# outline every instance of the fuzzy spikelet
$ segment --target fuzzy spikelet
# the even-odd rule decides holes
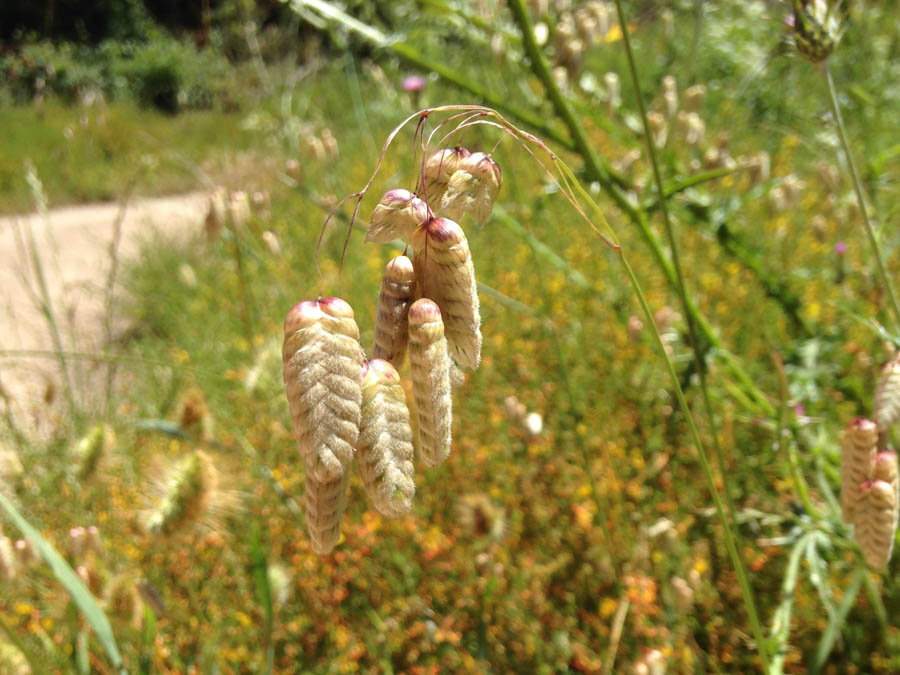
[[[492,210],[493,204],[502,186],[502,172],[498,164],[488,155],[478,152],[460,159],[457,170],[451,176],[441,202],[441,212],[455,220],[460,220],[464,214],[470,213],[478,224],[484,224]]]
[[[12,541],[8,537],[0,536],[0,582],[5,581],[11,581],[16,578],[18,571],[18,565]]]
[[[329,553],[339,539],[351,463],[359,433],[361,391],[361,370],[364,358],[352,309],[346,302],[337,298],[327,298],[299,303],[286,315],[283,351],[283,374],[297,443],[306,464],[306,519],[314,552],[321,555]]]
[[[110,427],[104,424],[98,424],[91,428],[89,432],[79,441],[75,448],[76,476],[79,480],[87,480],[93,475],[109,452],[115,440],[114,432]]]
[[[390,361],[395,367],[399,367],[406,352],[408,340],[408,322],[407,315],[409,307],[414,298],[416,283],[412,260],[405,256],[399,256],[392,259],[386,266],[378,299],[374,335],[373,358]]]
[[[434,300],[440,309],[451,357],[462,368],[477,369],[481,356],[482,339],[480,324],[479,302],[473,264],[466,236],[458,224],[446,218],[434,218],[414,234],[411,244],[415,252],[415,272],[417,280],[417,295]]]
[[[362,410],[359,441],[357,445],[360,471],[367,494],[375,507],[382,515],[392,518],[401,516],[409,511],[415,491],[413,459],[414,454],[409,412],[403,387],[397,370],[387,360],[373,359],[364,366]]]
[[[861,498],[856,510],[856,539],[869,565],[876,570],[884,570],[891,556],[898,520],[898,503],[895,489],[889,483],[879,480],[865,482],[860,486]]]
[[[454,148],[442,149],[432,154],[426,161],[424,172],[425,195],[428,205],[435,210],[440,208],[442,200],[452,176],[459,167],[460,160],[469,157],[471,153],[466,149],[458,146]]]
[[[428,468],[438,465],[449,455],[451,447],[451,408],[450,365],[440,308],[427,297],[414,302],[409,311],[410,347],[411,372],[416,409],[417,428],[416,433],[417,451]]]
[[[386,193],[374,210],[370,220],[370,226],[366,235],[366,241],[374,243],[387,243],[395,239],[407,239],[415,229],[431,217],[430,209],[425,202],[412,193],[404,189],[392,189]]]
[[[868,419],[858,418],[850,422],[844,433],[842,448],[841,469],[841,497],[842,517],[845,522],[849,524],[854,522],[854,512],[860,498],[860,485],[870,479],[878,440],[878,430],[876,424]]]
[[[889,429],[900,419],[900,358],[896,358],[884,366],[876,388],[874,399],[874,416],[876,421],[883,433],[888,433]]]
[[[900,481],[898,481],[898,464],[897,455],[892,449],[876,453],[873,461],[872,480],[883,481],[892,486],[896,497],[900,497]]]
[[[166,480],[166,491],[161,501],[148,515],[146,522],[146,528],[149,533],[165,536],[172,536],[193,526],[207,513],[214,499],[219,482],[218,473],[210,457],[202,451],[198,450],[183,458],[173,467]]]

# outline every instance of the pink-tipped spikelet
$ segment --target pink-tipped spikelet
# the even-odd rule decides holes
[[[434,301],[440,308],[451,358],[462,368],[477,369],[481,356],[482,338],[480,327],[479,301],[472,258],[465,234],[458,224],[446,218],[435,218],[416,231],[411,241],[415,253],[414,264],[417,283],[417,295]]]
[[[441,200],[441,213],[455,220],[460,220],[464,214],[470,213],[478,224],[484,224],[492,210],[493,204],[502,186],[502,172],[499,166],[490,156],[479,151],[459,160],[458,167],[449,180],[446,191]]]
[[[884,366],[877,384],[874,399],[874,417],[882,432],[886,434],[890,429],[900,418],[900,357],[894,359]]]
[[[857,418],[849,423],[844,433],[842,448],[841,469],[841,496],[842,518],[848,524],[854,522],[854,512],[860,497],[860,485],[870,479],[878,440],[878,429],[876,424],[870,420],[862,418]]]
[[[366,492],[375,507],[382,515],[392,518],[401,516],[409,511],[415,491],[414,479],[412,431],[404,389],[396,369],[387,360],[373,359],[364,366],[362,383],[363,397],[359,440],[357,446],[358,464]]]
[[[374,334],[373,358],[386,360],[399,367],[406,352],[408,340],[408,324],[407,315],[409,307],[414,298],[416,283],[412,260],[405,256],[399,256],[392,259],[386,266],[378,299]]]
[[[409,340],[411,372],[416,409],[417,428],[416,433],[417,451],[428,468],[438,465],[449,456],[451,445],[451,406],[450,365],[440,308],[432,301],[424,297],[412,304],[409,311]]]
[[[864,482],[860,487],[861,497],[856,510],[855,536],[868,564],[876,570],[884,570],[891,556],[898,520],[898,504],[896,492],[889,483],[879,480]]]
[[[359,432],[361,389],[361,370],[364,358],[352,309],[346,302],[336,297],[298,303],[286,316],[283,350],[283,374],[297,443],[306,464],[306,519],[314,551],[321,555],[330,552],[339,539],[351,463]]]
[[[443,149],[432,153],[426,161],[424,173],[425,196],[430,207],[435,210],[439,209],[450,180],[459,167],[460,161],[471,154],[466,148],[458,147]]]
[[[414,230],[431,217],[430,209],[425,202],[412,193],[404,189],[392,189],[387,192],[373,211],[366,237],[366,242],[379,243],[387,243],[395,239],[408,239]]]

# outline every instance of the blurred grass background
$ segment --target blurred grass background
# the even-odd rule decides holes
[[[291,436],[280,371],[281,321],[295,301],[339,291],[356,310],[363,346],[370,346],[380,274],[393,249],[366,245],[357,231],[340,265],[346,222],[338,217],[322,239],[320,280],[314,264],[315,240],[331,205],[367,182],[389,130],[417,108],[476,101],[466,83],[538,118],[558,136],[567,136],[523,57],[516,27],[503,4],[430,2],[345,3],[343,10],[413,49],[379,48],[302,4],[215,3],[190,31],[141,12],[144,29],[91,45],[5,34],[0,93],[0,211],[22,212],[33,206],[23,162],[32,160],[53,205],[118,198],[145,157],[137,192],[148,195],[221,187],[250,194],[252,216],[208,239],[200,228],[186,247],[152,237],[122,275],[126,293],[110,311],[127,317],[129,328],[100,356],[119,365],[112,397],[79,396],[83,409],[58,415],[50,437],[32,437],[9,415],[2,442],[23,468],[5,473],[3,489],[82,574],[108,611],[127,667],[142,672],[651,672],[656,659],[670,672],[751,672],[759,668],[740,591],[667,375],[614,254],[589,230],[526,152],[506,139],[493,154],[505,172],[503,189],[491,220],[481,229],[465,223],[478,279],[496,292],[482,295],[484,361],[454,394],[454,452],[443,466],[418,473],[414,513],[394,522],[374,514],[355,475],[341,545],[326,559],[312,555],[295,501],[302,503],[304,470]],[[704,84],[705,141],[690,146],[670,119],[661,155],[666,182],[673,185],[705,168],[712,147],[736,159],[768,152],[771,174],[759,179],[715,156],[730,173],[682,191],[671,200],[690,292],[723,343],[709,360],[710,393],[758,608],[771,635],[793,549],[802,539],[803,573],[792,592],[783,670],[802,673],[814,665],[824,631],[839,630],[825,672],[895,672],[900,666],[900,597],[894,560],[885,575],[872,575],[842,617],[840,610],[860,561],[829,496],[837,491],[840,430],[851,417],[870,414],[872,390],[892,333],[829,114],[824,79],[785,44],[782,5],[699,1],[681,3],[627,2],[643,86],[652,109],[662,110],[662,79],[674,75],[682,102],[687,86]],[[831,65],[894,279],[898,278],[898,12],[894,6],[856,3]],[[655,198],[616,21],[578,63],[553,73],[584,125],[593,149],[619,172],[628,198],[647,206]],[[95,672],[112,672],[48,571],[36,566],[1,584],[0,627],[38,672],[77,670],[84,654]],[[184,535],[164,541],[143,533],[140,520],[164,466],[197,447],[215,458],[228,507]],[[635,228],[589,175],[582,174],[634,265],[695,410],[702,408],[676,297]],[[414,182],[412,126],[396,140],[360,213],[366,218],[384,190]],[[113,451],[89,479],[75,479],[71,448],[98,421],[116,430]],[[119,579],[145,579],[166,601],[154,622],[109,600]],[[533,2],[532,15],[548,27],[547,56],[559,59],[558,26],[580,6]],[[715,353],[733,353],[778,414],[766,414]],[[69,530],[91,524],[101,531],[103,555],[76,555]],[[508,412],[510,396],[543,417],[543,429],[533,435]],[[466,147],[490,150],[499,135],[479,129],[465,134]],[[415,66],[432,60],[458,74],[456,85]],[[621,107],[610,106],[604,74],[621,79]],[[815,513],[800,499],[795,466],[808,484]],[[407,75],[426,76],[421,93],[403,91]],[[548,139],[574,168],[581,161]]]

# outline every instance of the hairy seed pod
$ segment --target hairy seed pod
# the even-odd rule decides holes
[[[460,159],[457,171],[452,174],[441,202],[442,213],[455,220],[460,220],[465,213],[470,213],[478,224],[484,224],[492,210],[493,204],[502,186],[502,172],[498,164],[488,154],[477,152]]]
[[[887,434],[892,426],[900,419],[900,358],[896,358],[884,366],[877,384],[874,399],[874,417],[882,432]]]
[[[860,498],[860,485],[870,479],[878,440],[878,429],[876,424],[870,420],[862,418],[857,418],[850,422],[844,432],[842,447],[841,470],[841,497],[842,517],[845,522],[849,524],[854,522],[854,511]]]
[[[387,360],[373,359],[364,366],[362,386],[363,392],[360,434],[357,447],[360,473],[367,493],[374,506],[382,515],[392,518],[401,516],[410,510],[415,490],[414,477],[412,432],[405,394],[399,375],[394,367]]]
[[[451,445],[451,420],[452,410],[450,379],[450,365],[440,308],[432,301],[424,297],[412,304],[409,311],[409,339],[411,371],[416,409],[417,428],[416,433],[417,451],[428,468],[438,465],[449,456]]]
[[[408,322],[407,315],[409,307],[414,298],[416,282],[412,260],[405,256],[397,256],[386,265],[379,294],[376,315],[374,334],[373,358],[390,361],[395,367],[399,367],[405,355],[408,341]]]
[[[314,551],[321,555],[330,552],[339,539],[351,463],[359,432],[361,397],[361,370],[364,358],[352,309],[346,302],[337,298],[300,302],[286,316],[283,350],[283,374],[296,440],[306,466],[306,518]]]
[[[860,487],[861,498],[857,508],[855,536],[868,564],[876,570],[884,570],[891,556],[898,520],[898,504],[896,493],[891,485],[883,481],[865,481]]]
[[[374,210],[370,222],[370,226],[366,234],[366,241],[374,243],[387,243],[395,239],[408,239],[412,232],[431,217],[430,209],[425,202],[412,193],[404,189],[392,189],[386,193]]]
[[[471,254],[465,234],[458,224],[446,218],[434,218],[414,234],[411,243],[415,253],[414,265],[417,282],[417,296],[432,299],[440,309],[451,357],[462,368],[476,369],[480,361],[482,342],[478,294]]]
[[[218,472],[211,458],[205,452],[196,450],[175,464],[166,479],[165,492],[161,501],[149,514],[146,521],[146,528],[149,533],[165,536],[172,536],[193,526],[207,513],[214,501],[219,482]]]
[[[426,161],[424,171],[424,177],[425,195],[428,205],[435,210],[439,209],[451,177],[457,170],[461,159],[468,157],[471,153],[465,148],[458,146],[454,148],[442,149],[431,154]]]
[[[891,485],[896,495],[900,498],[900,481],[898,481],[898,463],[897,454],[892,450],[886,450],[877,453],[874,457],[872,475],[872,480],[883,481]]]

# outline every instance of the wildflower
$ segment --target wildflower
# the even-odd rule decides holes
[[[387,243],[397,238],[408,239],[414,230],[428,220],[431,216],[430,210],[425,202],[409,191],[397,188],[387,192],[376,207],[370,219],[370,226],[366,235],[366,241],[374,243]]]
[[[385,269],[378,298],[374,335],[373,358],[389,361],[398,367],[406,353],[408,338],[408,309],[414,297],[416,284],[415,274],[412,261],[407,256],[398,256],[390,260]]]
[[[843,34],[845,17],[842,10],[847,10],[842,1],[824,0],[792,0],[792,13],[786,20],[796,48],[800,56],[813,63],[818,63],[825,60],[832,52]]]
[[[492,211],[493,204],[502,186],[502,172],[498,164],[486,153],[477,152],[460,158],[457,169],[451,176],[441,202],[441,210],[446,216],[457,221],[466,213],[470,213],[478,224],[484,224]]]
[[[446,218],[434,218],[414,234],[411,244],[415,252],[414,265],[419,295],[434,301],[440,308],[451,356],[460,367],[476,369],[480,361],[482,341],[480,326],[479,302],[473,264],[466,236],[458,224]]]
[[[361,373],[364,357],[352,308],[340,298],[300,302],[290,311],[285,320],[283,353],[283,374],[297,443],[306,464],[306,519],[313,550],[320,555],[330,552],[339,539],[351,463],[358,437],[362,394]]]
[[[219,482],[218,472],[209,455],[201,451],[196,450],[176,463],[168,472],[164,482],[164,493],[162,498],[154,509],[146,516],[145,527],[148,533],[172,536],[193,526],[207,513],[214,500]]]
[[[888,363],[883,368],[876,387],[874,398],[874,417],[883,433],[887,433],[892,426],[900,419],[900,357],[896,357]]]
[[[878,438],[878,430],[876,424],[868,419],[858,418],[850,422],[845,430],[842,446],[841,471],[841,499],[842,517],[845,523],[851,524],[855,522],[855,513],[860,497],[860,485],[870,479]]]
[[[357,446],[360,471],[366,492],[376,509],[385,517],[397,517],[409,511],[415,491],[413,476],[413,445],[409,411],[400,377],[395,368],[387,361],[374,358],[363,367],[362,388],[363,392],[359,440]]]
[[[402,84],[403,90],[409,93],[418,93],[424,90],[426,85],[426,81],[424,77],[415,75],[404,77]]]
[[[450,361],[447,351],[447,342],[444,336],[444,326],[439,307],[431,300],[423,298],[413,303],[409,311],[409,343],[413,392],[415,400],[417,425],[416,434],[418,452],[426,466],[433,467],[445,460],[451,450],[451,414]]]

